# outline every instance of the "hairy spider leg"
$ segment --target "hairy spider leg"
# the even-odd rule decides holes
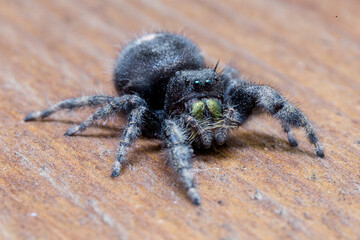
[[[24,121],[31,121],[37,119],[42,119],[60,110],[65,109],[76,109],[81,107],[90,106],[97,106],[105,103],[109,103],[114,97],[110,96],[85,96],[83,97],[66,99],[66,100],[59,102],[54,105],[43,111],[38,111],[27,114],[27,115],[24,119]]]
[[[115,177],[119,175],[121,168],[121,163],[125,160],[125,156],[126,154],[129,150],[133,141],[138,137],[141,135],[141,129],[144,123],[143,120],[144,120],[144,116],[146,112],[148,109],[144,106],[139,106],[131,111],[127,119],[127,122],[124,130],[121,137],[119,145],[117,150],[116,159],[113,165],[111,176],[111,177]]]
[[[291,131],[289,124],[287,124],[283,122],[282,125],[283,123],[283,128],[284,130],[287,134],[288,140],[291,146],[293,147],[297,147],[298,145],[298,143],[295,136]]]
[[[125,95],[118,97],[114,97],[108,104],[101,108],[93,114],[91,115],[84,121],[80,124],[74,127],[68,129],[65,135],[68,136],[74,135],[75,133],[83,131],[88,127],[92,125],[96,120],[103,119],[112,115],[115,113],[123,111],[128,112],[135,108],[136,108],[140,106],[146,106],[145,101],[139,97],[135,95]]]
[[[43,111],[40,111],[28,114],[28,115],[25,119],[25,121],[33,120],[39,118],[43,118],[55,112],[65,108],[72,109],[84,106],[94,106],[102,104],[108,101],[108,104],[104,106],[91,115],[84,121],[80,124],[74,127],[68,129],[64,135],[69,136],[74,135],[75,133],[83,131],[97,120],[105,118],[117,112],[122,111],[126,113],[139,106],[147,106],[144,100],[136,95],[124,95],[120,97],[101,96],[85,97],[69,99],[62,101]]]
[[[247,89],[247,91],[252,92],[256,99],[257,107],[258,107],[268,112],[281,121],[284,131],[288,133],[288,138],[290,145],[297,145],[297,142],[290,130],[290,126],[297,127],[303,127],[307,135],[307,137],[310,143],[314,144],[315,148],[315,152],[317,156],[323,158],[324,154],[323,148],[318,140],[317,136],[311,124],[305,115],[297,108],[280,95],[277,91],[267,86],[254,86]]]
[[[103,119],[113,114],[115,112],[120,110],[115,108],[114,107],[111,101],[110,103],[96,111],[96,112],[92,114],[84,121],[80,124],[75,126],[68,129],[64,135],[67,136],[71,136],[75,134],[76,133],[83,131],[95,122],[96,120]]]
[[[170,163],[172,167],[179,176],[181,181],[185,188],[188,196],[194,205],[200,205],[200,197],[197,191],[195,186],[193,174],[191,171],[191,166],[190,161],[193,151],[191,147],[187,141],[188,136],[186,135],[186,131],[183,129],[182,124],[177,123],[175,120],[165,120],[164,125],[164,131],[165,137],[169,151],[169,155]]]
[[[231,102],[236,110],[240,113],[238,121],[241,123],[247,120],[249,116],[258,110],[261,110],[270,113],[275,118],[280,120],[284,130],[288,136],[288,140],[291,146],[297,146],[296,138],[290,130],[290,126],[304,128],[310,143],[314,144],[315,148],[315,152],[317,156],[323,158],[324,156],[324,151],[311,124],[305,115],[297,108],[283,97],[274,89],[268,86],[258,85],[248,82],[240,78],[234,69],[230,68],[224,70],[225,98],[227,102]]]

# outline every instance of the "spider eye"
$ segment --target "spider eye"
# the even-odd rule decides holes
[[[212,80],[208,79],[206,81],[205,79],[205,84],[206,86],[210,86],[212,84]]]
[[[195,80],[193,84],[195,88],[199,88],[201,84],[202,83],[198,80]]]
[[[189,79],[185,78],[185,80],[184,80],[187,87],[189,85],[190,81]]]

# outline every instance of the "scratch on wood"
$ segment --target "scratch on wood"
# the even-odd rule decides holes
[[[90,199],[89,204],[95,212],[101,219],[104,223],[116,230],[117,234],[118,232],[118,237],[119,239],[124,240],[128,239],[126,233],[125,228],[113,218],[98,207],[96,200],[91,200]]]

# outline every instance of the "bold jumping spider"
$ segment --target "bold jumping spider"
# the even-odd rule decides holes
[[[216,68],[207,68],[197,46],[185,37],[166,32],[145,35],[134,40],[124,47],[116,62],[114,77],[114,83],[119,96],[115,97],[107,96],[90,96],[68,99],[58,103],[43,111],[39,111],[28,114],[23,120],[27,121],[44,118],[62,109],[75,109],[85,106],[103,106],[79,125],[68,129],[65,135],[70,136],[82,131],[91,125],[97,120],[106,118],[116,113],[124,113],[127,117],[127,123],[119,144],[111,175],[113,177],[118,176],[125,157],[135,139],[141,135],[164,140],[168,146],[170,163],[182,182],[193,205],[200,205],[200,197],[196,189],[191,171],[190,161],[193,151],[192,146],[205,149],[210,148],[212,144],[222,145],[227,138],[230,130],[241,125],[254,113],[260,111],[269,113],[281,121],[282,127],[287,134],[290,145],[295,147],[299,144],[289,127],[303,127],[310,142],[315,145],[315,152],[318,157],[324,157],[323,148],[319,142],[311,124],[303,113],[272,88],[251,83],[240,77],[236,70],[232,68],[225,68],[220,74],[216,72]]]

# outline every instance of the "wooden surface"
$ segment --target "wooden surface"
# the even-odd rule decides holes
[[[302,0],[194,1],[120,1],[116,0],[98,1],[0,0],[0,239],[360,239],[360,20],[358,0]],[[199,153],[194,157],[193,166],[202,200],[200,208],[192,206],[166,161],[167,155],[160,142],[143,139],[138,141],[129,155],[130,160],[116,179],[110,179],[110,171],[123,121],[115,118],[76,137],[63,137],[65,130],[86,117],[92,110],[59,113],[42,122],[23,123],[22,119],[28,112],[45,108],[51,104],[70,97],[99,94],[114,94],[111,77],[114,60],[121,46],[134,37],[153,30],[169,30],[186,34],[201,47],[209,65],[213,66],[219,58],[222,68],[226,64],[232,64],[253,81],[267,83],[275,87],[305,112],[314,125],[325,148],[326,158],[316,158],[302,131],[295,132],[299,139],[299,148],[293,149],[289,146],[278,122],[270,117],[262,116],[252,119],[248,124],[236,131],[226,145],[207,154]]]

